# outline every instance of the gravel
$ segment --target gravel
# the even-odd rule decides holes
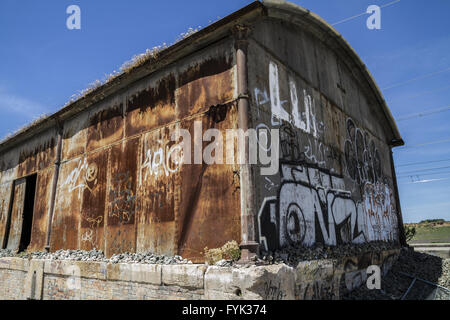
[[[0,258],[9,257],[10,257],[14,256],[14,254],[11,250],[7,249],[0,249]]]
[[[324,246],[321,242],[309,247],[296,246],[296,247],[291,246],[272,252],[262,252],[259,264],[277,264],[284,263],[294,267],[298,265],[299,262],[304,261],[308,261],[322,259],[333,259],[348,256],[354,256],[368,252],[378,252],[398,248],[400,247],[398,243],[392,242],[376,241],[362,244],[347,244],[336,246]]]
[[[416,252],[411,248],[402,248],[398,259],[386,276],[382,278],[380,290],[370,290],[364,285],[357,289],[350,292],[341,286],[341,298],[345,300],[398,300],[402,298],[407,291],[413,279],[405,274],[435,283],[450,289],[450,259],[443,259],[439,257],[420,252]],[[405,298],[407,300],[443,299],[450,300],[450,293],[425,283],[421,281],[417,281]]]
[[[43,252],[22,253],[16,254],[10,250],[0,250],[0,258],[5,257],[18,257],[26,259],[38,259],[59,260],[86,261],[117,263],[129,263],[152,264],[191,264],[192,262],[179,256],[167,256],[154,254],[150,252],[144,253],[127,253],[129,252],[113,255],[111,258],[107,259],[102,251],[94,249],[90,251],[76,250],[59,250],[53,253]]]
[[[214,264],[215,266],[224,267],[229,267],[233,266],[234,261],[232,260],[227,260],[223,259],[219,261]]]

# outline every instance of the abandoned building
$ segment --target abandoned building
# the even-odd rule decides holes
[[[312,245],[318,242],[334,246],[344,243],[360,243],[378,240],[403,242],[402,220],[391,148],[404,144],[380,90],[364,64],[350,46],[331,26],[314,14],[294,4],[274,0],[253,3],[178,42],[52,114],[0,143],[0,247],[20,251],[55,251],[59,249],[103,250],[107,256],[123,252],[151,252],[169,255],[180,255],[195,262],[204,262],[203,248],[216,248],[233,239],[241,244],[243,260],[263,250],[269,251],[289,245]],[[194,135],[194,121],[201,121],[203,132],[212,127],[223,132],[228,129],[279,129],[280,156],[278,173],[271,176],[260,175],[259,164],[182,164],[170,155],[178,143],[170,138],[173,131],[182,128]]]

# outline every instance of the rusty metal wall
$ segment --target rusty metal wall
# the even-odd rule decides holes
[[[225,137],[225,130],[236,127],[236,78],[233,40],[228,38],[193,54],[111,96],[64,122],[60,169],[58,179],[50,242],[51,251],[62,249],[103,249],[107,256],[126,251],[134,252],[150,251],[163,254],[180,254],[195,261],[203,261],[203,248],[219,247],[231,239],[240,242],[240,200],[238,170],[236,165],[218,164],[178,165],[179,141],[171,141],[171,133],[180,128],[188,130],[194,138],[194,121],[201,121],[203,133],[209,128],[220,129]],[[31,240],[28,250],[43,250],[45,246],[56,157],[56,130],[51,129],[43,133],[14,149],[0,156],[0,181],[3,185],[0,195],[1,210],[0,223],[0,237],[4,235],[13,180],[36,173],[37,180]],[[23,205],[22,182],[16,181],[9,247],[17,247],[21,230],[18,212]]]
[[[240,241],[240,194],[235,173],[238,169],[233,165],[179,165],[175,158],[179,142],[171,141],[170,136],[177,128],[187,129],[193,135],[193,121],[202,121],[204,131],[211,127],[224,131],[236,126],[236,111],[233,102],[236,97],[235,80],[235,64],[233,41],[228,39],[184,59],[172,66],[136,83],[124,92],[120,92],[64,123],[61,167],[57,187],[56,201],[51,234],[51,250],[80,248],[86,250],[94,248],[104,250],[107,256],[126,251],[149,251],[166,254],[180,254],[195,261],[202,261],[204,247],[218,247],[230,240]],[[42,249],[41,232],[45,226],[44,220],[38,218],[33,224],[32,249]],[[38,183],[50,185],[53,174],[39,172]],[[37,196],[47,202],[50,196],[48,190],[44,188]],[[45,204],[35,206],[36,213],[48,210]],[[209,112],[211,108],[221,105],[215,112]],[[218,119],[216,112],[220,109],[221,115]]]

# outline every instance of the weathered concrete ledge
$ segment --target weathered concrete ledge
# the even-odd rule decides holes
[[[29,260],[18,258],[0,258],[0,299],[42,299],[46,300],[63,299],[75,299],[79,300],[94,299],[205,299],[214,300],[218,299],[233,300],[268,300],[339,299],[342,284],[350,291],[366,282],[366,268],[371,265],[378,265],[385,274],[398,257],[399,249],[385,251],[364,253],[358,256],[335,259],[319,260],[300,262],[295,268],[284,264],[240,267],[223,267],[194,264],[163,265],[153,264],[115,264],[103,262],[83,262],[67,260]]]

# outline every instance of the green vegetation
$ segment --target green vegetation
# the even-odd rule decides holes
[[[405,232],[406,240],[407,242],[411,241],[414,237],[416,233],[416,228],[414,226],[406,225],[405,226]]]
[[[236,261],[240,259],[241,252],[239,246],[237,242],[233,240],[226,243],[221,248],[209,249],[207,247],[204,249],[205,259],[208,263],[208,264],[213,265],[217,262],[223,259]]]
[[[450,243],[450,222],[448,222],[443,219],[433,219],[429,220],[424,220],[419,223],[411,224],[405,224],[405,230],[407,241],[413,243]]]

